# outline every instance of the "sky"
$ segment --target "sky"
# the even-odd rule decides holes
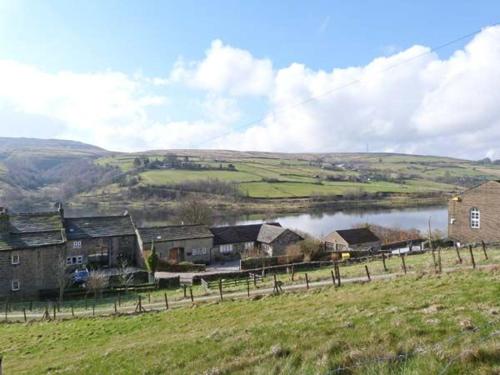
[[[292,152],[395,152],[442,155],[473,159],[500,157],[500,42],[500,3],[496,1],[217,1],[94,1],[0,0],[0,136],[72,139],[119,151],[139,151],[152,149],[203,148]]]

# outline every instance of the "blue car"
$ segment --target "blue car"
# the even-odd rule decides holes
[[[74,283],[77,284],[81,284],[85,283],[88,279],[89,277],[89,273],[88,269],[84,268],[84,269],[75,270],[72,277]]]

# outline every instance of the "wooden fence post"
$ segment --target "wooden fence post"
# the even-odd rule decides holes
[[[151,293],[148,293],[148,303],[151,304]]]
[[[115,300],[114,305],[114,313],[117,314],[117,303]]]
[[[291,281],[294,282],[294,278],[295,274],[294,270],[294,266],[292,264],[291,273]]]
[[[482,242],[482,247],[484,255],[486,260],[488,260],[487,250],[486,249],[486,245],[484,241],[480,241]]]
[[[8,319],[8,302],[6,302],[5,305],[5,321],[9,320]]]
[[[338,263],[336,263],[336,270],[337,286],[340,287],[341,285],[341,280],[340,269]]]
[[[249,279],[246,280],[247,288],[247,296],[250,297],[250,283]]]
[[[431,251],[433,259],[434,270],[436,271],[437,269],[437,265],[435,253],[434,249],[433,247]]]
[[[121,293],[119,290],[118,295],[118,305],[120,308],[121,304]]]
[[[331,276],[333,285],[335,286],[335,277],[334,272],[335,271],[331,270]]]
[[[23,308],[24,322],[27,322],[26,310],[27,309]]]
[[[308,275],[309,274],[305,273],[306,287],[306,289],[309,289],[309,284]]]
[[[190,298],[192,302],[194,302],[194,298],[193,294],[192,287],[190,287]]]
[[[92,307],[92,315],[95,316],[95,302]]]
[[[30,301],[29,308],[30,313],[32,311],[33,301]]]
[[[167,293],[165,291],[164,296],[165,303],[166,309],[167,311],[169,308]]]
[[[382,259],[384,270],[384,272],[387,272],[388,270],[386,264],[386,259],[385,254],[382,254]]]
[[[474,256],[472,248],[472,245],[469,245],[469,250],[471,258],[471,262],[472,262],[473,269],[477,268],[476,267]]]
[[[223,301],[223,294],[222,281],[223,280],[219,279],[219,288],[220,296],[220,300]]]
[[[53,318],[55,321],[56,317],[56,304],[53,304]]]
[[[463,261],[460,255],[459,249],[457,244],[455,243],[454,247],[455,247],[456,252],[459,263],[462,263]]]
[[[74,310],[74,306],[72,303],[71,308],[72,317],[75,317]]]
[[[182,298],[187,298],[187,285],[185,284],[183,284],[183,293],[184,297]]]
[[[278,286],[277,285],[277,281],[276,274],[273,274],[273,279],[274,283],[273,290],[276,294],[279,294]]]
[[[442,273],[442,262],[441,253],[441,249],[442,248],[438,247],[438,267],[439,273]]]
[[[401,254],[402,266],[403,266],[404,274],[408,273],[407,272],[407,270],[405,262],[405,255],[403,254]]]
[[[367,276],[368,281],[371,281],[371,279],[368,267],[369,266],[365,265],[365,269]]]

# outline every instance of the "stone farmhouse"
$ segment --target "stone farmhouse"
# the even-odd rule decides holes
[[[60,270],[70,273],[79,268],[88,267],[89,269],[127,267],[145,267],[145,260],[153,243],[160,259],[173,263],[179,263],[184,261],[207,264],[240,258],[245,251],[255,248],[263,253],[271,256],[283,254],[287,246],[303,239],[300,235],[275,223],[210,228],[204,225],[178,225],[137,228],[129,214],[111,216],[65,217],[63,208],[59,207],[55,212],[9,214],[7,208],[0,208],[0,298],[35,297],[48,294],[57,289]]]
[[[56,269],[62,260],[66,245],[66,239],[61,212],[48,212],[32,214],[21,214],[9,215],[8,209],[2,208],[0,214],[0,297],[8,297],[12,295],[23,297],[30,296],[43,290],[57,288]]]
[[[332,232],[324,238],[326,251],[334,253],[347,253],[351,256],[358,256],[379,251],[381,247],[381,241],[369,228],[352,228],[354,229],[338,230]]]
[[[479,243],[483,241],[487,243],[500,241],[500,181],[489,181],[478,186],[467,190],[451,199],[448,204],[448,237],[460,245],[468,243]]]

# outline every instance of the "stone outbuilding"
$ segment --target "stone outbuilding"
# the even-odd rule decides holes
[[[140,248],[145,260],[150,252],[153,241],[156,252],[159,258],[170,263],[179,263],[184,261],[207,264],[211,262],[211,252],[213,245],[213,234],[206,225],[173,225],[169,226],[145,227],[138,228],[139,242]]]
[[[381,240],[368,228],[352,228],[354,229],[338,230],[334,231],[327,235],[324,240],[325,244],[325,248],[327,252],[338,253],[348,253],[352,256],[361,255],[377,252],[381,249]]]

